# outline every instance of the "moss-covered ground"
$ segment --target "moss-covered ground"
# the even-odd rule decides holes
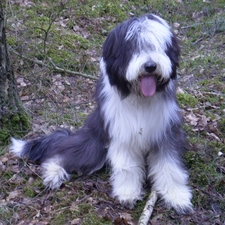
[[[181,51],[180,67],[178,73],[179,87],[177,97],[184,114],[184,128],[187,133],[190,144],[190,150],[184,157],[190,176],[190,185],[193,190],[193,202],[195,210],[194,215],[184,216],[177,215],[173,210],[166,209],[160,201],[155,206],[150,223],[155,225],[162,224],[216,224],[221,225],[225,223],[225,37],[225,5],[224,0],[209,1],[201,1],[173,0],[169,1],[157,0],[134,0],[128,1],[116,0],[112,1],[100,0],[36,1],[38,0],[16,1],[9,0],[5,5],[5,9],[7,20],[7,35],[19,92],[24,105],[32,119],[32,130],[25,138],[31,138],[44,133],[48,133],[60,126],[74,130],[82,125],[86,117],[93,109],[95,105],[92,98],[96,81],[72,74],[68,70],[99,77],[99,58],[101,54],[101,47],[109,31],[120,22],[134,15],[139,15],[150,12],[158,14],[168,21],[180,41]],[[48,191],[42,184],[39,167],[14,158],[8,152],[7,146],[0,146],[0,224],[40,224],[99,224],[136,224],[138,219],[145,204],[146,195],[144,201],[138,202],[134,210],[128,210],[124,208],[116,201],[110,197],[109,172],[107,168],[91,176],[79,178],[76,174],[57,191]],[[56,69],[56,66],[68,71],[63,72]],[[146,188],[147,194],[150,189]]]

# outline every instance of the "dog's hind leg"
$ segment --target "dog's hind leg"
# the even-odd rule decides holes
[[[43,183],[48,187],[52,189],[59,188],[62,183],[69,178],[69,173],[76,172],[84,174],[89,174],[101,168],[105,164],[107,151],[107,133],[103,129],[102,121],[97,108],[87,119],[83,127],[74,133],[64,129],[55,132],[49,135],[43,136],[37,139],[26,141],[12,139],[12,144],[10,148],[11,152],[20,157],[22,157],[35,163],[41,164],[42,168]]]

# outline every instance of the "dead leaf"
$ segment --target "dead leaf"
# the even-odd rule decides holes
[[[20,194],[23,193],[19,190],[14,190],[16,191],[9,192],[9,194],[7,198],[7,202],[8,201],[12,199],[14,199],[22,195]]]
[[[198,125],[203,128],[206,126],[207,126],[208,122],[208,118],[204,115],[203,114],[199,120]]]
[[[180,23],[176,22],[173,24],[174,28],[179,28],[180,27]]]
[[[20,77],[22,78],[17,78],[17,82],[20,86],[25,87],[27,86],[27,84],[24,80],[24,78]]]
[[[217,140],[218,141],[220,141],[220,138],[213,133],[208,133],[207,131],[207,135]]]
[[[19,173],[20,171],[19,166],[18,165],[14,165],[10,167],[10,171],[15,173]]]
[[[78,213],[79,209],[79,208],[77,204],[73,202],[70,207],[70,210],[73,211],[77,211]]]
[[[120,215],[119,213],[120,217],[129,221],[133,219],[134,218],[130,215],[132,214],[126,213],[120,213]]]
[[[215,123],[208,124],[210,125],[208,126],[210,131],[214,133],[216,136],[220,136],[221,134],[217,127],[217,122],[213,122]]]
[[[180,87],[178,87],[176,91],[177,94],[184,94],[185,93],[183,89]]]
[[[82,222],[83,221],[79,218],[77,218],[71,221],[71,225],[80,225]]]
[[[188,114],[184,117],[188,120],[188,123],[189,121],[191,125],[196,126],[198,124],[199,118],[197,118],[197,116],[192,112]]]
[[[8,158],[5,154],[4,156],[0,157],[0,161],[3,163],[5,163],[9,160],[9,156]]]
[[[6,168],[6,167],[0,160],[0,170],[4,171]]]
[[[117,218],[116,218],[113,224],[116,225],[129,225],[129,224],[126,219],[119,217]]]
[[[19,184],[23,183],[24,179],[23,177],[22,177],[18,174],[14,174],[9,180],[10,183]]]

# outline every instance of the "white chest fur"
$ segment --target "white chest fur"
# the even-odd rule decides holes
[[[104,116],[105,126],[108,126],[109,134],[111,142],[119,142],[124,145],[134,146],[140,150],[141,149],[142,151],[147,150],[152,143],[159,141],[164,134],[166,130],[172,123],[178,119],[178,114],[179,108],[177,105],[175,100],[169,100],[164,98],[161,93],[156,93],[153,97],[145,98],[131,94],[126,98],[122,99],[115,89],[115,88],[109,85],[105,77],[105,85],[102,93],[106,98],[102,108],[102,112]]]

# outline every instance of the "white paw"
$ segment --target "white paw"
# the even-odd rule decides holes
[[[174,208],[178,214],[191,214],[193,211],[193,206],[191,202],[192,194],[191,195],[191,190],[186,186],[183,187],[172,189],[163,194],[162,197],[164,199],[165,203],[168,208]]]
[[[59,189],[62,183],[70,178],[70,175],[66,172],[64,168],[60,166],[59,161],[58,159],[54,158],[51,159],[43,163],[42,164],[42,175],[43,183],[47,188],[52,189]]]
[[[114,197],[119,200],[120,203],[127,208],[132,209],[133,209],[137,200],[141,200],[143,196],[143,194],[142,187],[138,187],[134,188],[135,187],[131,184],[124,184],[119,187],[118,186],[113,188],[113,192],[112,193],[113,197]]]

